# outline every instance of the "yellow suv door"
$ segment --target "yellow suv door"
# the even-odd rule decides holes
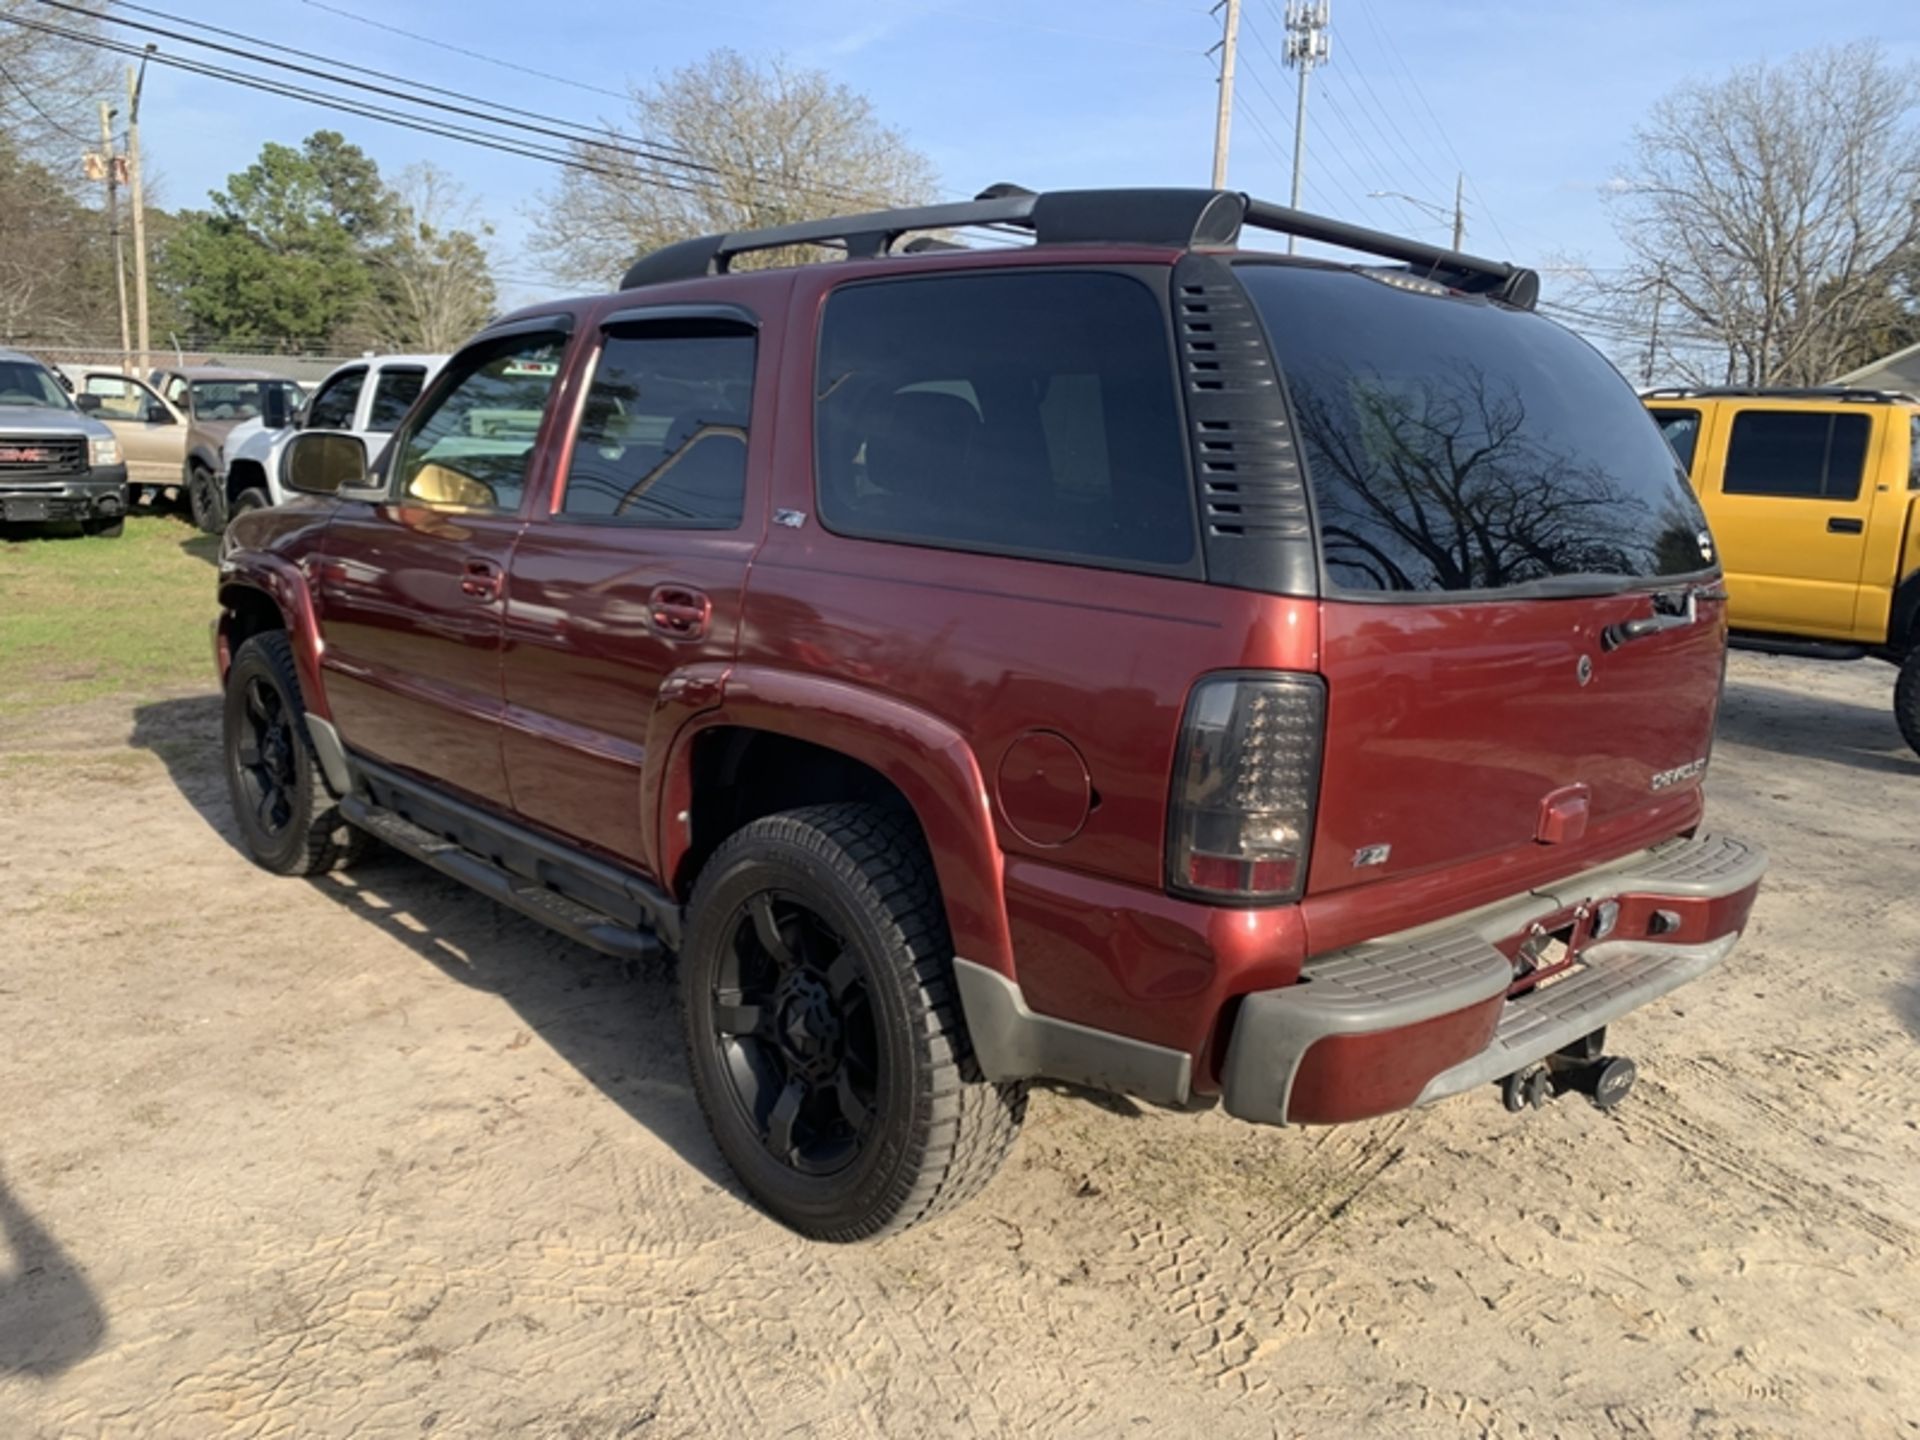
[[[1844,640],[1856,638],[1856,616],[1874,487],[1867,479],[1877,444],[1876,423],[1887,407],[1842,403],[1755,400],[1720,400],[1706,447],[1694,456],[1693,476],[1720,552],[1729,590],[1729,623],[1736,629]]]

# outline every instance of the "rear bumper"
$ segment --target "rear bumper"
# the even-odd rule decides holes
[[[1728,836],[1679,839],[1455,919],[1362,944],[1308,961],[1297,985],[1245,996],[1233,1023],[1222,1074],[1224,1108],[1238,1118],[1265,1123],[1335,1123],[1425,1104],[1515,1072],[1704,973],[1729,953],[1743,928],[1766,865],[1764,851]],[[1572,913],[1590,915],[1606,901],[1619,902],[1618,920],[1610,934],[1580,950],[1581,966],[1530,992],[1509,996],[1515,967],[1498,945]]]
[[[0,521],[20,522],[82,520],[123,515],[127,507],[127,473],[125,465],[95,468],[86,474],[56,480],[10,481],[0,476]]]

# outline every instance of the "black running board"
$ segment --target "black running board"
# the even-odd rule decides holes
[[[638,929],[546,887],[536,885],[401,816],[375,806],[357,794],[349,794],[340,800],[342,814],[353,824],[397,850],[580,943],[610,956],[634,962],[654,960],[664,952],[660,939],[651,931]]]
[[[1793,657],[1845,662],[1866,658],[1870,652],[1867,646],[1863,645],[1751,632],[1735,632],[1729,635],[1729,646],[1735,649]]]

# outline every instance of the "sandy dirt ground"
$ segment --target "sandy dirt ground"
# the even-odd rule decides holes
[[[197,692],[0,724],[0,1440],[73,1435],[236,1436],[1920,1436],[1920,770],[1887,715],[1892,671],[1736,656],[1710,784],[1712,824],[1765,842],[1776,864],[1743,947],[1715,974],[1614,1029],[1613,1047],[1641,1062],[1640,1087],[1612,1117],[1572,1100],[1516,1119],[1487,1090],[1421,1113],[1326,1132],[1265,1130],[1058,1092],[1039,1095],[1016,1156],[986,1195],[957,1216],[883,1245],[827,1249],[796,1240],[746,1204],[708,1140],[684,1075],[668,975],[627,973],[397,857],[321,883],[269,879],[234,850],[214,754],[217,702]]]

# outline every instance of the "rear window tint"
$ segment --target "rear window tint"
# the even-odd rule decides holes
[[[1734,415],[1722,485],[1723,493],[1804,498],[1853,499],[1859,495],[1870,430],[1870,417],[1865,414],[1745,410]]]
[[[1176,569],[1197,563],[1193,502],[1164,301],[1139,280],[1112,273],[1038,272],[1012,275],[932,277],[856,285],[834,292],[824,316],[817,390],[816,456],[822,521],[838,533],[1124,568]]]
[[[1691,409],[1663,409],[1651,411],[1665,438],[1684,469],[1691,475],[1701,424],[1701,412]]]
[[[1647,579],[1707,569],[1704,517],[1657,425],[1617,372],[1585,342],[1537,314],[1483,301],[1408,291],[1352,270],[1244,262],[1237,271],[1262,316],[1285,374],[1308,472],[1324,566],[1333,585],[1346,591],[1416,593],[1490,591],[1576,573]]]
[[[427,372],[421,367],[386,367],[379,372],[366,426],[371,433],[389,433],[396,429],[424,387]]]

